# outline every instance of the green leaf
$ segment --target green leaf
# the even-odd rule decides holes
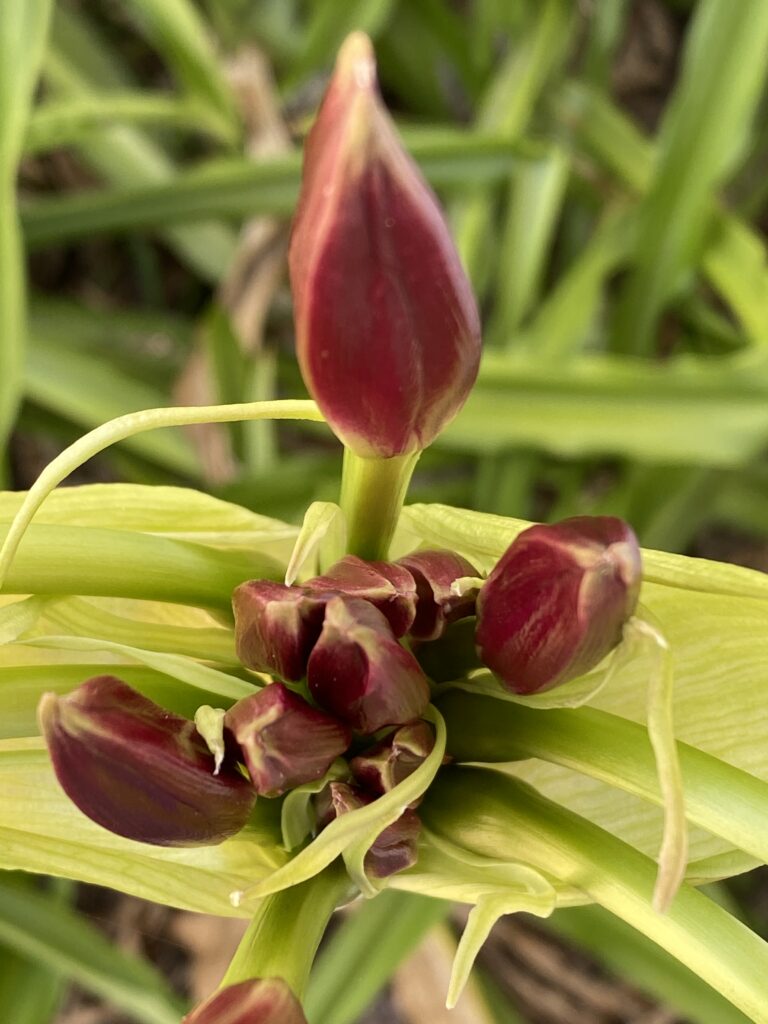
[[[762,352],[715,358],[678,357],[661,366],[623,357],[585,356],[576,361],[542,361],[534,356],[513,358],[486,351],[475,390],[460,413],[437,442],[441,448],[488,453],[534,447],[565,458],[612,454],[663,465],[742,466],[762,452],[768,440],[768,369]]]
[[[305,1011],[311,1024],[353,1024],[372,1002],[400,964],[408,957],[429,930],[448,916],[451,907],[448,902],[414,894],[387,890],[374,899],[355,907],[324,947],[312,972],[305,1001]]]
[[[318,571],[323,571],[340,558],[346,549],[346,520],[341,508],[335,502],[315,501],[307,508],[296,543],[286,570],[285,583],[290,586],[308,568],[306,575],[315,575]]]
[[[114,1005],[128,1012],[133,1019],[150,1024],[177,1024],[183,1008],[162,977],[149,964],[118,950],[99,932],[79,915],[42,893],[20,888],[0,877],[0,941],[37,964],[45,966],[55,973],[76,981]]]
[[[748,1019],[710,987],[639,933],[597,906],[558,910],[547,922],[547,928],[586,949],[603,966],[644,989],[697,1024],[748,1024]]]
[[[24,356],[26,345],[26,309],[24,257],[16,203],[16,177],[26,125],[46,41],[51,10],[51,0],[32,0],[21,4],[11,0],[3,0],[0,10],[0,334],[3,340],[0,346],[0,448],[4,448],[21,398]]]
[[[535,790],[498,772],[465,767],[444,769],[419,810],[426,828],[479,855],[500,859],[510,852],[550,877],[578,888],[602,906],[643,933],[700,976],[758,1024],[768,1021],[765,999],[765,977],[768,970],[768,945],[707,897],[684,884],[666,914],[659,914],[650,906],[656,870],[654,862],[608,832],[539,795]]]
[[[136,125],[157,125],[192,132],[205,132],[221,138],[222,130],[220,123],[208,116],[205,107],[157,92],[127,91],[120,93],[112,93],[105,96],[87,95],[73,101],[57,100],[50,101],[36,108],[29,120],[24,141],[24,153],[30,155],[56,148],[82,143],[94,127],[102,127],[119,122]]]

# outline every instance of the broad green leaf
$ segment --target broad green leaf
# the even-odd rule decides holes
[[[58,974],[78,982],[89,990],[129,1013],[132,1019],[149,1024],[177,1024],[183,1007],[160,974],[147,962],[118,950],[106,937],[80,915],[40,892],[14,885],[11,880],[0,877],[0,941],[26,957]]]
[[[191,489],[172,487],[112,483],[84,485],[53,490],[35,516],[35,524],[93,527],[139,532],[204,544],[209,547],[257,550],[287,560],[297,536],[297,528]],[[19,510],[27,492],[0,492],[0,523],[8,523]]]
[[[473,853],[489,857],[515,856],[550,877],[573,886],[647,936],[678,959],[759,1024],[766,1024],[765,979],[768,968],[768,945],[709,898],[684,884],[666,914],[659,914],[650,905],[657,865],[649,858],[572,811],[546,799],[530,787],[497,772],[463,767],[444,769],[419,810],[428,831],[444,836]]]
[[[198,662],[187,656],[147,650],[103,639],[95,639],[88,637],[62,635],[58,636],[37,636],[27,638],[21,642],[28,646],[37,647],[58,651],[91,652],[106,651],[138,662],[200,691],[233,701],[252,695],[256,691],[253,684]]]
[[[217,846],[182,849],[151,846],[118,837],[87,819],[59,789],[40,739],[1,740],[0,745],[0,866],[55,875],[106,886],[171,906],[226,916],[243,916],[230,902],[230,893],[249,887],[282,865],[287,857],[280,846],[279,810],[274,801],[259,800],[250,823],[241,833]]]
[[[548,921],[546,928],[586,949],[599,963],[652,994],[697,1024],[748,1024],[748,1019],[711,988],[642,935],[599,907],[591,906],[557,911]]]

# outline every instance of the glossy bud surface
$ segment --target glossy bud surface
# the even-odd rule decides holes
[[[218,843],[238,832],[245,825],[255,799],[255,791],[241,773],[226,763],[214,775],[214,758],[192,722],[161,708],[115,677],[101,676],[87,681],[66,697],[44,694],[39,707],[40,721],[59,783],[76,806],[99,825],[123,837],[161,846],[204,845]]]
[[[629,525],[615,517],[576,517],[551,525],[536,525],[522,532],[513,542],[492,571],[478,596],[476,642],[481,659],[514,693],[529,694],[557,686],[590,671],[620,642],[623,626],[635,610],[641,582],[641,558],[636,538]]]

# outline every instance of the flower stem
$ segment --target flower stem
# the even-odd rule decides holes
[[[221,984],[230,985],[255,977],[278,977],[283,979],[299,999],[303,997],[314,956],[331,916],[339,903],[343,901],[350,888],[349,878],[338,860],[319,874],[304,882],[267,897],[260,905],[230,964]]]
[[[416,463],[421,452],[385,459],[367,459],[361,457],[346,449],[344,459],[340,505],[345,514],[348,532],[347,552],[367,560],[386,559],[390,544]]]

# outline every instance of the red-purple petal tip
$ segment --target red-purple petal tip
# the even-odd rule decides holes
[[[182,1024],[308,1024],[300,1004],[287,984],[280,978],[250,979],[221,989],[183,1018]]]

